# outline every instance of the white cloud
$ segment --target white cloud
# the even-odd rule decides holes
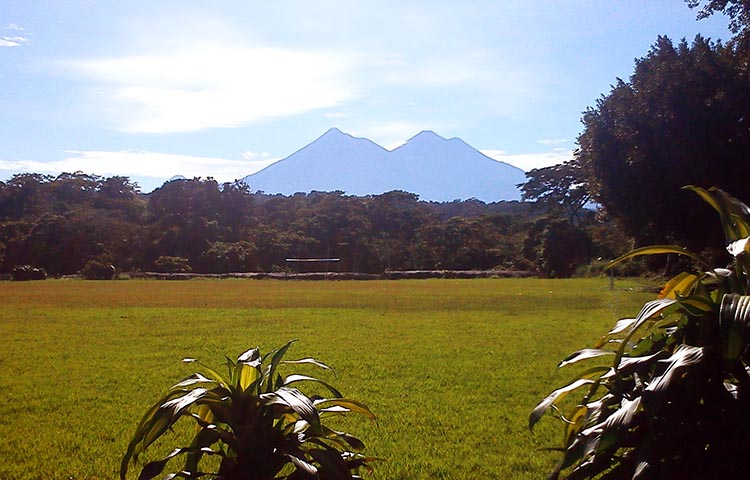
[[[4,36],[0,38],[0,47],[18,47],[24,45],[29,44],[29,40],[25,37],[19,36]]]
[[[562,163],[573,158],[573,152],[569,150],[565,151],[560,151],[524,154],[510,154],[501,150],[481,150],[482,153],[493,159],[507,163],[517,167],[527,172],[536,168],[542,168]]]
[[[168,179],[175,175],[181,175],[188,178],[211,176],[220,182],[233,181],[262,169],[278,160],[269,156],[259,159],[236,160],[161,153],[155,152],[125,150],[127,151],[68,151],[66,158],[58,161],[45,162],[33,161],[0,161],[0,170],[51,173],[80,171],[102,175],[119,175],[148,177],[160,179]]]
[[[16,24],[11,23],[3,26],[2,29],[10,34],[0,37],[0,48],[5,47],[17,47],[31,43],[28,38],[21,33],[26,31],[24,28]]]
[[[549,139],[542,139],[537,141],[539,144],[547,146],[559,145],[564,144],[568,142],[568,140],[563,138],[553,138]]]
[[[222,44],[186,43],[167,51],[105,59],[68,62],[67,66],[76,75],[82,75],[97,86],[92,90],[105,93],[103,109],[109,109],[116,122],[115,128],[125,132],[152,133],[190,132],[213,128],[235,127],[271,118],[289,116],[324,108],[335,107],[356,96],[347,79],[356,62],[355,58],[313,51],[272,48],[251,48]]]

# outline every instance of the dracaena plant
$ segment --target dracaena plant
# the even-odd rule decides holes
[[[370,470],[372,458],[362,456],[363,443],[352,435],[329,428],[323,423],[333,416],[355,413],[374,419],[374,415],[365,404],[346,398],[335,388],[322,380],[299,374],[281,375],[284,366],[306,364],[326,369],[330,367],[312,358],[290,361],[282,359],[293,342],[262,356],[258,348],[253,348],[240,355],[235,361],[227,357],[225,371],[212,369],[190,358],[183,361],[201,365],[203,373],[194,373],[175,385],[144,414],[121,462],[120,478],[125,480],[130,464],[137,465],[147,449],[173,429],[173,425],[180,420],[195,424],[195,432],[188,444],[176,448],[163,458],[145,463],[140,470],[139,480],[151,479],[162,475],[168,464],[173,463],[180,466],[163,478],[216,478],[225,480],[244,479],[261,480],[279,478],[292,480],[315,479],[357,479],[360,469]],[[322,386],[317,390],[329,392],[326,397],[307,395],[295,387],[304,383]],[[181,465],[172,459],[184,458]]]
[[[707,190],[691,186],[685,188],[697,194],[718,212],[726,238],[728,264],[716,269],[699,255],[673,245],[662,245],[640,248],[614,260],[609,267],[635,256],[664,253],[684,255],[694,260],[695,269],[683,272],[666,282],[657,299],[646,303],[636,317],[622,319],[592,347],[575,352],[563,360],[558,366],[578,365],[582,372],[567,385],[552,392],[534,409],[529,418],[530,429],[546,414],[551,414],[563,421],[563,432],[561,460],[549,478],[590,479],[734,478],[750,470],[750,348],[750,208],[723,191],[714,188]]]

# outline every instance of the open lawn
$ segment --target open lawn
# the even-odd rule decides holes
[[[377,423],[356,417],[344,426],[365,441],[367,454],[386,459],[376,464],[374,479],[458,478],[543,479],[559,457],[537,449],[558,444],[559,422],[545,418],[532,435],[527,428],[528,413],[548,392],[572,378],[575,372],[555,369],[557,362],[576,349],[588,346],[620,317],[635,315],[651,294],[627,290],[636,284],[622,281],[610,292],[607,279],[561,280],[491,279],[459,280],[285,282],[266,280],[120,281],[94,282],[67,280],[0,284],[0,479],[72,479],[116,477],[121,456],[140,416],[169,386],[191,373],[195,366],[181,364],[182,357],[195,357],[212,366],[221,363],[225,354],[234,357],[251,346],[260,346],[264,352],[296,337],[288,358],[315,357],[334,367],[337,377],[314,371],[352,397],[366,402],[379,417]]]

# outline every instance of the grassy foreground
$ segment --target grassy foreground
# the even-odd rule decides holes
[[[326,377],[347,395],[366,402],[380,418],[376,424],[362,419],[345,426],[365,441],[367,454],[386,459],[376,464],[375,479],[462,478],[544,478],[559,457],[537,449],[558,444],[559,422],[543,420],[532,435],[527,428],[527,414],[549,391],[571,379],[575,372],[554,368],[562,357],[593,342],[621,316],[633,316],[651,295],[627,290],[635,284],[620,281],[611,292],[605,279],[566,280],[490,279],[347,282],[293,282],[229,280],[84,282],[67,280],[24,283],[0,282],[0,480],[32,478],[59,479],[114,478],[129,439],[141,414],[171,385],[194,371],[179,361],[188,355],[214,366],[254,345],[266,351],[297,337],[288,358],[315,357],[334,367],[337,376]]]

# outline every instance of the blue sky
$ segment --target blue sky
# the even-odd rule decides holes
[[[636,58],[645,55],[659,34],[691,40],[697,34],[727,40],[727,19],[716,17],[699,21],[682,0],[650,0],[340,1],[190,1],[0,0],[0,180],[22,171],[54,174],[79,170],[104,176],[128,175],[149,191],[174,175],[208,177],[227,182],[251,173],[305,146],[333,126],[355,136],[367,137],[390,150],[422,130],[432,130],[446,138],[459,137],[492,157],[528,169],[568,160],[581,130],[580,113],[608,91],[617,77],[629,78]]]

